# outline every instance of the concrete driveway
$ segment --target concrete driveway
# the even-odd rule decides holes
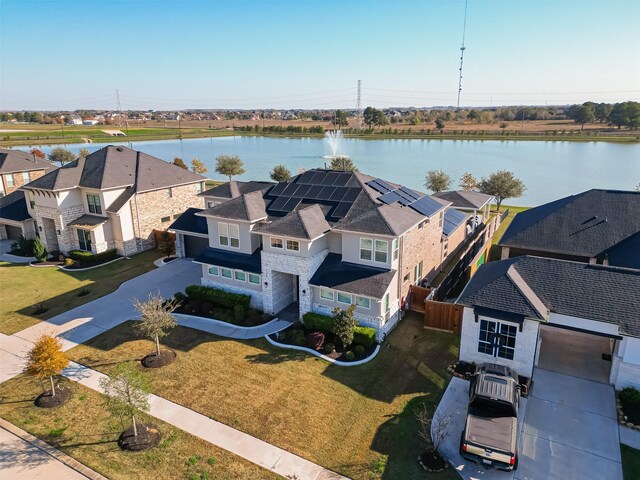
[[[616,416],[614,388],[610,385],[537,368],[534,372],[534,383],[526,411],[520,449],[520,467],[513,477],[519,480],[547,479],[556,480],[587,478],[597,479],[622,480],[619,431]]]
[[[136,313],[132,305],[133,298],[144,299],[152,292],[159,291],[163,296],[168,297],[190,285],[200,284],[201,274],[201,267],[190,260],[180,259],[127,281],[114,292],[86,304],[73,309],[10,336],[0,334],[0,383],[20,373],[24,360],[17,356],[18,352],[26,352],[34,341],[44,332],[57,334],[62,338],[65,351],[72,348],[122,323],[135,317]]]
[[[11,250],[11,247],[15,241],[6,239],[8,240],[0,240],[0,261],[4,261],[12,263],[28,263],[36,259],[33,257],[22,257],[10,254]]]

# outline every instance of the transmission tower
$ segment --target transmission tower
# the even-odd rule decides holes
[[[360,127],[362,126],[362,114],[361,93],[361,80],[358,80],[357,85],[357,99],[356,108],[357,126]]]
[[[119,118],[118,126],[121,126],[121,123],[124,117],[125,126],[127,131],[127,137],[128,135],[128,117],[123,114],[120,100],[119,91],[118,89],[115,90],[116,96],[118,116]]]
[[[465,0],[464,22],[463,25],[463,32],[461,48],[460,47],[461,52],[459,72],[459,81],[457,99],[457,109],[461,108],[460,107],[460,99],[462,88],[463,61],[464,57],[465,45],[466,21],[467,17],[467,10],[468,0]]]

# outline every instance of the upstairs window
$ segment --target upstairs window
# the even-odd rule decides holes
[[[388,242],[380,240],[375,240],[375,262],[387,263],[388,247]]]
[[[292,240],[287,240],[286,245],[287,250],[298,251],[300,250],[300,245],[298,241]]]
[[[397,260],[399,255],[399,239],[395,238],[397,239],[394,239],[392,244],[393,252],[393,260]]]
[[[87,194],[87,197],[88,209],[90,213],[98,214],[102,214],[101,204],[99,195],[91,194]]]
[[[5,174],[6,182],[8,187],[13,187],[14,185],[14,179],[13,174],[7,174],[6,176]]]
[[[373,259],[373,252],[372,254],[373,246],[373,240],[364,238],[360,238],[360,259],[363,260],[369,260],[369,261]]]
[[[373,261],[382,263],[386,263],[388,259],[388,241],[384,240],[376,240],[365,238],[360,238],[360,259],[363,260]]]
[[[272,248],[281,249],[285,248],[284,247],[283,238],[271,237],[270,241],[271,245]]]
[[[238,225],[220,222],[218,223],[219,235],[219,241],[220,245],[233,247],[234,248],[239,248],[239,229]]]
[[[25,184],[29,183],[31,179],[30,178],[30,172],[23,172],[22,175],[23,179],[23,183]]]

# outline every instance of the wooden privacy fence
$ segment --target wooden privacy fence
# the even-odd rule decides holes
[[[425,300],[424,319],[424,327],[429,328],[448,331],[455,333],[460,332],[462,322],[463,306],[455,304],[429,300]]]
[[[411,301],[410,308],[412,311],[423,312],[425,311],[425,302],[432,289],[420,287],[413,284],[410,288],[410,299]]]
[[[155,245],[157,249],[160,245],[165,235],[168,235],[171,240],[175,241],[176,237],[175,233],[169,232],[165,230],[158,230],[154,229],[153,231],[153,235],[155,240]]]

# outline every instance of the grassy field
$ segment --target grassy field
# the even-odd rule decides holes
[[[124,282],[141,274],[154,269],[153,261],[162,256],[157,250],[151,250],[139,254],[96,269],[80,272],[69,272],[54,268],[36,268],[21,264],[0,263],[0,333],[12,334],[54,316],[105,295],[114,291]],[[39,302],[45,302],[47,310],[39,315],[34,315],[33,305]],[[83,289],[89,290],[86,294],[79,296]]]
[[[420,316],[406,318],[391,334],[377,358],[365,365],[347,368],[330,365],[320,359],[302,353],[274,348],[263,339],[243,342],[224,339],[195,330],[179,327],[172,331],[165,344],[179,353],[176,361],[168,366],[149,372],[154,393],[355,479],[412,479],[425,477],[415,459],[423,447],[417,433],[416,410],[421,404],[436,405],[449,379],[446,367],[457,358],[459,337],[446,333],[423,330]],[[108,374],[116,362],[140,358],[153,349],[153,344],[136,336],[130,321],[69,351],[73,359]],[[438,479],[457,479],[456,473],[449,471],[432,477]]]
[[[117,445],[117,438],[123,427],[120,419],[111,416],[106,409],[103,395],[73,382],[66,382],[73,391],[73,398],[65,405],[52,409],[36,408],[32,402],[42,391],[38,382],[31,378],[19,376],[0,385],[0,416],[41,439],[112,480],[157,479],[221,479],[236,480],[275,479],[280,477],[243,459],[156,419],[140,415],[145,423],[156,425],[163,437],[159,447],[145,452],[123,452]],[[4,461],[11,461],[10,456]]]
[[[621,452],[623,471],[623,476],[624,480],[636,480],[640,478],[640,450],[635,449],[626,445],[621,445]]]
[[[491,261],[500,260],[500,247],[497,246],[504,233],[513,220],[516,214],[532,207],[522,207],[505,205],[501,205],[501,212],[504,212],[508,207],[509,213],[505,219],[501,223],[499,228],[497,229],[492,238],[492,245],[489,256]]]

